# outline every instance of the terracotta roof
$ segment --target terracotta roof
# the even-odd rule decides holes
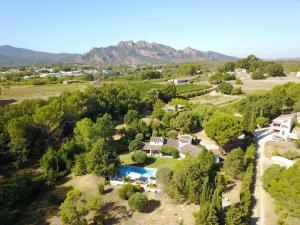
[[[167,140],[166,146],[177,148],[179,147],[179,145],[178,140],[170,138],[168,139]]]
[[[162,137],[151,137],[150,140],[150,142],[164,142],[164,138]]]
[[[147,151],[151,150],[152,151],[156,151],[160,150],[161,146],[157,145],[150,145],[150,143],[145,143],[144,147],[143,145],[143,150],[147,150]]]
[[[179,149],[182,153],[187,153],[191,155],[192,156],[197,156],[200,152],[201,151],[199,147],[195,145],[192,145],[188,144],[183,146]]]
[[[179,137],[179,141],[183,143],[190,143],[192,139],[193,138],[189,135],[182,135]]]

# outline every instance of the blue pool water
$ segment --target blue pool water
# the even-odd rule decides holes
[[[156,169],[148,168],[139,167],[129,166],[121,166],[119,170],[119,173],[121,177],[125,177],[126,176],[131,172],[137,173],[142,175],[141,176],[145,178],[154,177],[156,176]]]

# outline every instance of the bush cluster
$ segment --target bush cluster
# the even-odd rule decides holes
[[[179,158],[179,152],[176,148],[167,146],[164,146],[160,149],[161,153],[162,153],[166,155],[170,155],[174,158],[177,159],[175,158]]]
[[[130,197],[132,195],[137,192],[142,192],[143,190],[143,188],[139,185],[135,185],[128,183],[124,184],[118,191],[118,194],[120,198],[124,200],[128,200]]]

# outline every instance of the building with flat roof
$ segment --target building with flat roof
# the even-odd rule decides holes
[[[294,126],[297,121],[297,114],[285,114],[287,115],[282,115],[274,119],[271,124],[270,129],[272,132],[277,134],[285,138],[288,138]]]

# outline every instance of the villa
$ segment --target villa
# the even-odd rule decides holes
[[[163,108],[164,111],[167,112],[179,112],[184,110],[185,106],[186,105],[175,104],[177,105],[170,104],[166,104]]]
[[[274,119],[270,127],[270,131],[279,135],[286,139],[290,137],[292,129],[294,128],[295,124],[297,121],[297,115],[299,114],[285,114],[287,115],[282,115]]]
[[[161,154],[160,150],[162,146],[174,147],[174,148],[178,149],[180,153],[186,154],[190,154],[191,156],[195,156],[199,154],[201,149],[197,146],[192,144],[192,136],[188,135],[180,135],[178,139],[168,138],[166,139],[162,137],[151,137],[150,142],[144,144],[143,151],[144,151],[149,154],[156,154],[160,155]]]
[[[169,82],[172,82],[176,85],[191,83],[193,82],[195,78],[193,77],[185,77],[181,78],[178,78],[170,80]]]
[[[242,68],[236,68],[234,72],[235,75],[238,76],[244,76],[248,75],[247,70]]]

